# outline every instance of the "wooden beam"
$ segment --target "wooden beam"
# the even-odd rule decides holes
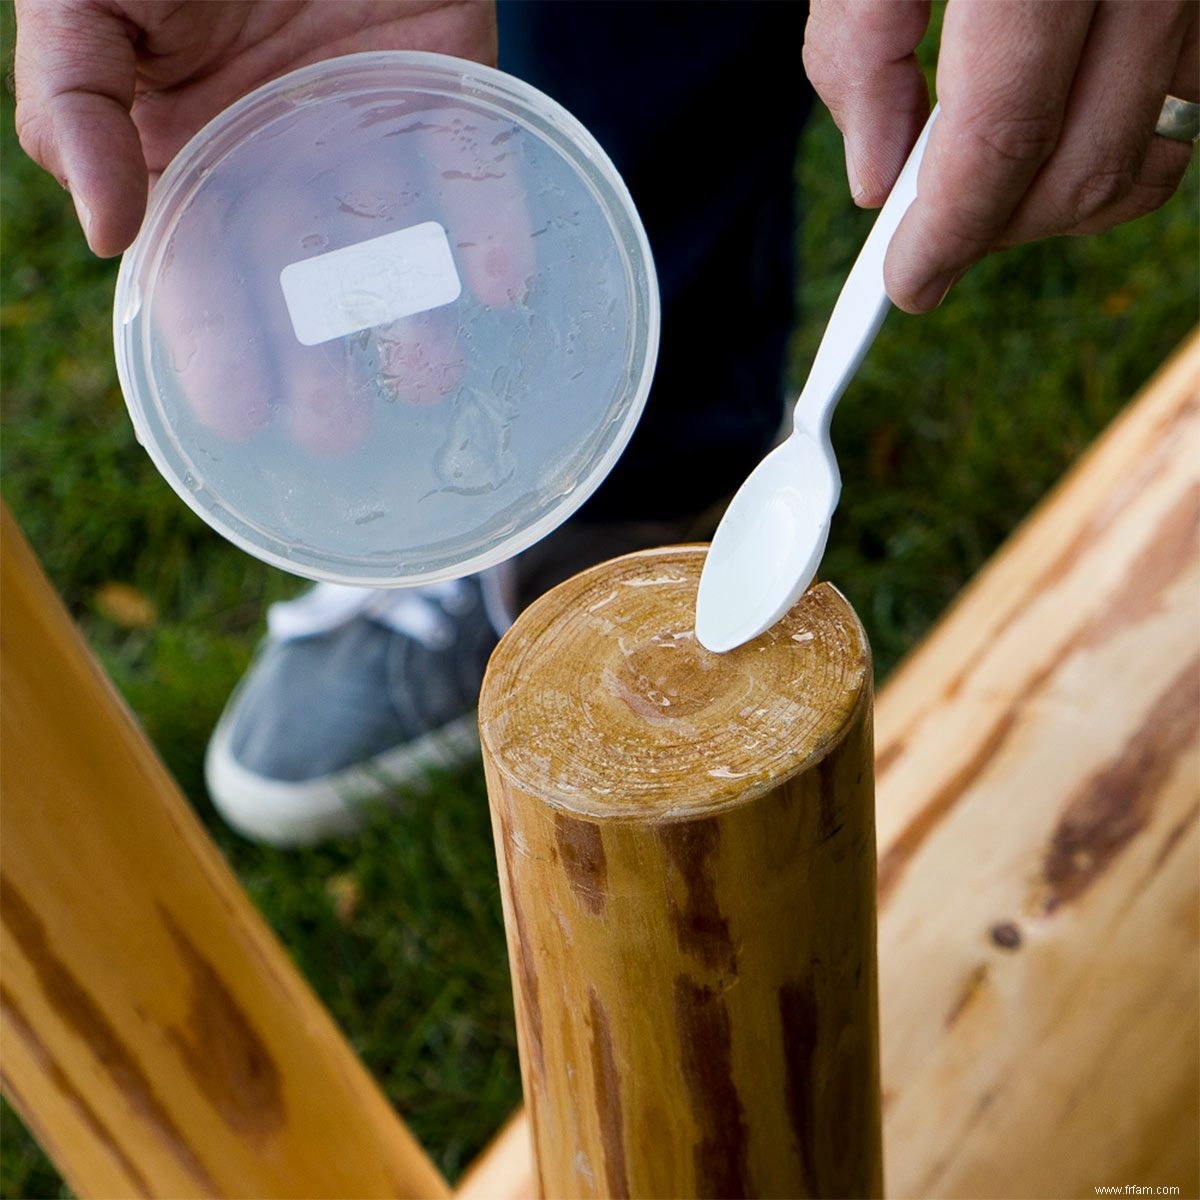
[[[86,647],[5,509],[0,575],[4,623],[0,647],[3,804],[0,808],[0,954],[4,1092],[80,1196],[441,1197],[449,1190],[419,1146],[405,1129],[243,892]]]
[[[678,547],[629,555],[586,571],[542,597],[521,615],[491,658],[480,702],[480,723],[516,997],[523,1080],[531,1114],[538,1188],[542,1196],[866,1196],[881,1195],[875,937],[870,655],[861,627],[846,601],[827,584],[815,587],[769,635],[725,656],[704,651],[691,632],[703,547]]]
[[[1183,1195],[1198,1195],[1198,1056],[1200,1052],[1197,819],[1200,788],[1200,342],[1193,339],[996,557],[887,688],[878,705],[881,979],[888,1172],[893,1195],[918,1197],[1090,1197],[1102,1185],[1179,1186]]]
[[[506,1123],[490,1144],[480,1153],[474,1163],[458,1182],[454,1195],[457,1200],[522,1200],[533,1195],[534,1181],[529,1129],[523,1110],[518,1110]]]
[[[1196,537],[1200,454],[1200,336],[1192,338],[1004,547],[882,691],[877,706],[878,816],[881,858],[880,943],[885,1148],[889,1195],[920,1197],[1085,1197],[1102,1185],[1178,1186],[1184,1196],[1200,1194],[1197,1157],[1198,867],[1197,656],[1200,652]],[[512,1159],[494,1200],[530,1200]]]

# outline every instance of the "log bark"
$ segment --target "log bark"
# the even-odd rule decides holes
[[[3,1090],[78,1195],[111,1197],[434,1197],[448,1195],[447,1186],[383,1097],[237,883],[87,649],[4,508],[0,577],[4,622],[0,653],[3,805],[0,809],[0,1020],[3,1030]]]
[[[1097,1186],[1178,1187],[1184,1197],[1199,1195],[1200,938],[1198,934],[1200,767],[1196,728],[1200,609],[1196,535],[1200,497],[1200,336],[1193,336],[1012,538],[884,688],[877,704],[882,1034],[888,1194],[933,1199],[1093,1197]],[[494,1200],[530,1200],[518,1165],[511,1162]],[[514,1123],[508,1146],[521,1146]]]
[[[772,633],[726,656],[708,654],[690,632],[703,548],[681,547],[626,556],[569,580],[527,610],[497,648],[484,683],[480,720],[517,1007],[523,1081],[531,1117],[538,1187],[543,1196],[879,1196],[880,1192],[870,658],[862,628],[844,599],[830,586],[817,586]]]

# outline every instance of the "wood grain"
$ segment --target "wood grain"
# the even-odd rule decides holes
[[[1200,336],[1192,338],[995,557],[882,691],[876,708],[884,1125],[889,1194],[923,1199],[1092,1197],[1098,1185],[1178,1187],[1183,1197],[1200,1194],[1198,1154],[1200,981],[1200,758],[1196,730],[1200,620],[1197,537],[1200,472]],[[529,1200],[519,1165],[510,1158],[494,1200]]]
[[[238,885],[85,646],[5,509],[0,576],[4,621],[0,647],[3,804],[0,808],[0,1019],[3,1029],[3,1090],[80,1196],[439,1197],[449,1189],[387,1103]]]
[[[480,719],[517,1006],[523,1080],[530,1107],[538,1184],[542,1196],[869,1196],[881,1192],[876,1010],[870,658],[862,628],[843,598],[826,584],[813,589],[773,632],[726,656],[711,655],[693,639],[692,621],[703,548],[678,547],[626,556],[570,579],[524,612],[493,654],[481,698]]]

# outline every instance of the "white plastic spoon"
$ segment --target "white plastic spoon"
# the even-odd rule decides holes
[[[884,257],[896,229],[915,197],[918,169],[939,108],[935,106],[844,284],[794,410],[792,434],[764,458],[735,495],[716,532],[702,572],[697,599],[696,637],[709,651],[730,651],[769,629],[790,609],[812,582],[826,545],[831,519],[840,495],[840,476],[830,438],[832,412],[873,341],[890,306],[883,279]]]

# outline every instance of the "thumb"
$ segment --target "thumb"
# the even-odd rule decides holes
[[[99,256],[117,255],[133,241],[144,215],[149,180],[139,136],[130,115],[135,90],[136,62],[132,27],[116,12],[86,0],[16,0],[18,24],[14,68],[17,96],[16,125],[22,148],[71,192],[89,246]]]

